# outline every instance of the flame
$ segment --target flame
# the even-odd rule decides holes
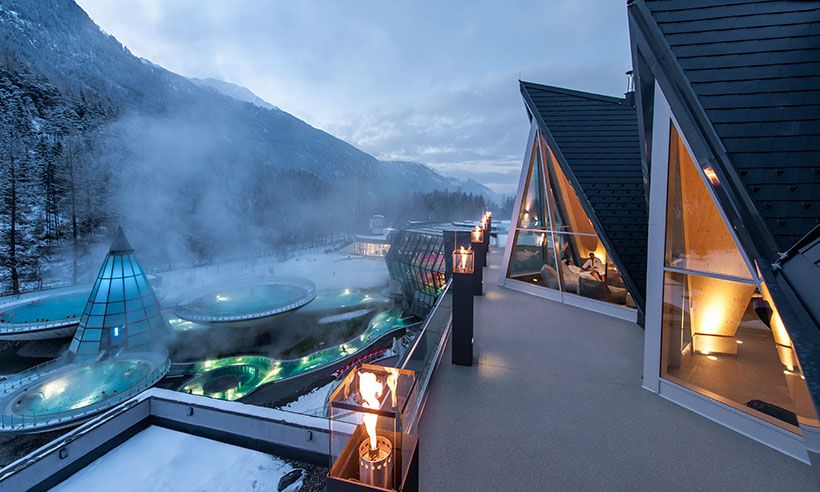
[[[468,255],[469,249],[465,248],[464,246],[460,246],[459,255],[459,270],[467,270]]]
[[[375,374],[367,372],[359,372],[359,392],[364,402],[365,408],[375,409],[379,409],[379,398],[382,394],[384,388],[383,384],[379,382]],[[377,450],[376,427],[378,416],[375,414],[366,413],[363,417],[363,421],[369,438],[371,450]]]
[[[397,387],[399,373],[397,368],[389,367],[385,367],[385,369],[388,373],[386,383],[389,389],[391,395],[391,399],[392,407],[397,407],[397,395],[396,391]]]

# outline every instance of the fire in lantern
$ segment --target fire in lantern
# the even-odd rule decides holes
[[[453,253],[453,266],[454,272],[470,274],[473,273],[474,264],[473,251],[469,248],[465,248],[464,246],[460,246],[460,248]]]
[[[370,413],[365,413],[362,419],[368,436],[359,444],[359,466],[360,480],[367,484],[385,488],[389,488],[392,477],[391,473],[392,453],[392,443],[384,436],[377,435],[377,427],[378,415]],[[380,408],[379,398],[383,395],[384,385],[378,381],[376,374],[368,372],[359,372],[359,392],[364,402],[364,407],[375,410]]]
[[[471,232],[471,241],[474,243],[482,243],[484,239],[484,230],[482,227],[476,226]]]

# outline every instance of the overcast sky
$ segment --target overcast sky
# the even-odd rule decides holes
[[[528,128],[517,79],[621,96],[626,86],[625,72],[630,66],[625,0],[433,1],[358,0],[354,1],[242,0],[76,0],[95,22],[138,55],[177,73],[193,77],[214,77],[247,87],[266,101],[383,159],[424,161],[444,174],[473,178],[505,194],[515,190]]]

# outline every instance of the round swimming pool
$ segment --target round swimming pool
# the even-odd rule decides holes
[[[198,374],[193,378],[185,383],[179,390],[187,393],[225,400],[235,400],[247,394],[257,388],[268,375],[272,373],[278,364],[268,357],[247,355],[246,356],[230,357],[205,362],[198,364],[196,370]]]
[[[113,359],[79,366],[58,374],[51,378],[45,378],[19,393],[16,400],[11,403],[11,411],[17,415],[47,415],[61,413],[86,407],[123,393],[146,377],[153,370],[150,364],[141,360]]]
[[[77,324],[90,295],[87,290],[78,290],[59,294],[39,296],[27,301],[23,301],[9,304],[0,308],[0,323],[26,324],[41,323],[53,321],[71,320]]]
[[[59,359],[13,376],[0,384],[0,432],[37,432],[73,425],[138,394],[160,380],[167,373],[170,363],[165,352],[130,352],[106,359],[69,363]]]
[[[251,320],[283,313],[296,309],[310,302],[315,297],[315,287],[312,282],[302,279],[282,279],[268,284],[232,287],[211,291],[188,300],[177,306],[175,313],[181,319],[198,322],[217,322]]]

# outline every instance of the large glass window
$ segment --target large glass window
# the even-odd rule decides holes
[[[695,271],[705,272],[752,279],[749,269],[742,257],[695,165],[676,129],[672,127],[670,134],[670,141],[665,262],[666,266]]]
[[[518,213],[518,224],[509,263],[508,277],[514,279],[609,303],[635,307],[621,276],[611,261],[576,193],[542,135],[538,133],[533,146],[520,209]]]
[[[672,127],[670,137],[665,266],[662,317],[661,376],[714,399],[796,432],[799,420],[817,426],[817,420],[788,334],[764,285],[756,285],[739,249],[728,230],[702,178],[676,130]]]
[[[519,214],[518,227],[524,229],[544,229],[546,226],[546,211],[543,198],[544,196],[541,153],[538,149],[537,141],[534,145],[526,183]]]

